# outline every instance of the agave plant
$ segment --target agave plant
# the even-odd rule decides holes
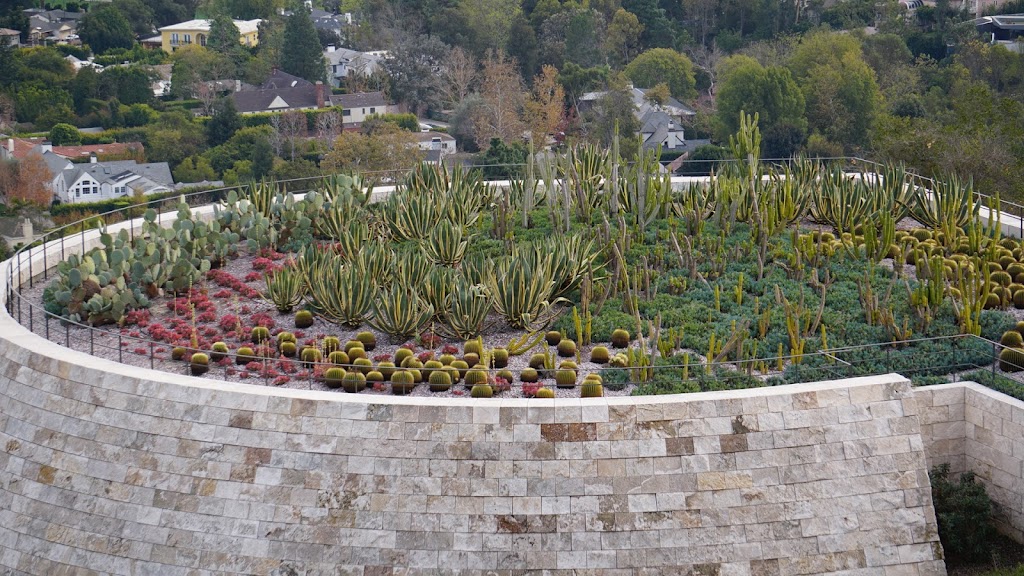
[[[432,265],[424,253],[422,249],[416,248],[405,250],[397,255],[394,259],[394,264],[392,274],[393,282],[401,286],[412,287],[417,287],[421,286],[432,268]]]
[[[262,180],[258,182],[254,182],[247,187],[245,192],[246,198],[251,204],[257,213],[269,218],[271,215],[274,202],[277,195],[277,186],[273,181]]]
[[[504,260],[499,263],[493,276],[489,278],[488,291],[492,295],[494,308],[512,328],[533,330],[547,325],[558,313],[558,305],[566,299],[551,296],[556,285],[552,277],[550,256],[542,258],[513,258]]]
[[[450,311],[444,317],[444,323],[441,330],[454,338],[465,340],[476,338],[485,329],[487,318],[492,309],[491,298],[485,286],[478,284],[472,284],[460,277],[456,282],[450,298]]]
[[[920,186],[915,187],[910,213],[913,218],[927,227],[949,233],[961,228],[973,219],[977,219],[980,205],[974,197],[973,182],[971,178],[963,179],[955,174],[950,174],[942,178],[933,180],[932,191]]]
[[[264,275],[266,290],[263,295],[265,299],[273,303],[279,312],[289,312],[302,302],[305,292],[305,283],[302,275],[290,266]]]
[[[333,265],[324,267],[317,276],[313,278],[310,291],[316,306],[328,319],[350,327],[357,327],[365,321],[370,313],[372,305],[372,295],[374,286],[370,278],[361,270],[354,266]],[[334,262],[340,262],[339,257]]]
[[[422,285],[421,295],[434,309],[436,317],[442,317],[449,312],[451,304],[451,295],[455,285],[456,272],[452,268],[442,267],[436,267],[431,269]]]
[[[815,221],[833,226],[840,233],[851,232],[875,212],[873,202],[869,188],[861,182],[848,177],[838,167],[829,172],[825,172],[813,188],[813,201],[810,207],[811,216]]]
[[[387,286],[391,284],[396,257],[394,251],[386,246],[375,242],[367,242],[350,262],[374,283],[379,286]]]
[[[442,206],[435,197],[424,195],[413,195],[404,190],[393,195],[384,203],[382,213],[384,221],[393,237],[400,241],[425,239],[439,218]]]
[[[454,224],[446,219],[440,221],[431,232],[429,236],[422,244],[424,252],[429,260],[436,265],[454,267],[458,265],[464,257],[469,242],[465,240],[462,227]]]
[[[396,338],[405,339],[418,333],[430,320],[434,315],[434,310],[432,306],[421,298],[414,290],[401,286],[395,286],[380,291],[378,298],[373,305],[373,316],[369,321],[370,325],[385,333]]]

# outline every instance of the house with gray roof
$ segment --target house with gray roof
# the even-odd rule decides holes
[[[654,102],[647,97],[648,90],[629,86],[634,106],[634,113],[641,126],[640,133],[645,148],[652,149],[661,146],[663,150],[679,150],[686,147],[683,120],[697,115],[694,110],[672,97],[661,103]],[[588,92],[579,99],[581,108],[593,107],[607,92]]]
[[[65,197],[59,198],[63,202],[74,203],[108,200],[126,196],[157,194],[174,190],[175,186],[168,163],[164,162],[139,164],[133,160],[108,162],[93,162],[82,164],[75,164],[63,170],[62,174],[66,188]]]
[[[346,129],[359,127],[371,115],[399,113],[399,106],[389,104],[382,91],[346,94],[330,95],[330,105],[342,107],[342,118],[343,124]]]
[[[340,87],[343,83],[345,78],[351,76],[371,76],[380,68],[380,64],[386,56],[386,52],[364,52],[328,45],[324,53],[329,78],[333,86]]]
[[[323,108],[328,103],[326,87],[320,82],[312,83],[302,78],[275,69],[263,84],[254,88],[245,88],[230,94],[239,113],[279,112]]]

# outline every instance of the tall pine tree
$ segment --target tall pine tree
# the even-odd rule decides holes
[[[310,15],[310,9],[300,1],[290,16],[286,18],[281,59],[281,69],[286,72],[313,82],[326,80],[326,64],[321,46]]]

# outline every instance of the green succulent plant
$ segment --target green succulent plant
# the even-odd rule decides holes
[[[190,359],[190,370],[192,375],[197,376],[205,374],[209,369],[209,363],[210,359],[208,355],[204,353],[193,353]]]
[[[340,388],[347,373],[342,367],[330,367],[324,373],[324,382],[327,387],[334,389]]]
[[[300,355],[300,359],[303,363],[312,364],[321,362],[323,357],[320,349],[310,346],[302,349]]]
[[[257,344],[260,344],[270,339],[270,333],[268,328],[261,326],[257,326],[252,329],[251,334],[251,341]]]
[[[352,364],[355,370],[357,370],[364,375],[368,374],[373,368],[373,363],[370,359],[366,358],[358,358],[354,360],[353,359]]]
[[[575,356],[577,352],[577,348],[574,341],[567,339],[561,339],[557,345],[558,356],[566,358]]]
[[[562,388],[572,388],[576,386],[577,375],[575,370],[567,369],[560,369],[556,371],[555,378],[557,387]]]
[[[212,344],[211,348],[210,359],[214,362],[218,362],[227,356],[229,350],[226,343],[218,341]]]
[[[472,398],[489,398],[493,397],[493,389],[489,384],[484,383],[482,384],[477,384],[472,386],[470,393]]]
[[[321,343],[321,349],[324,354],[329,356],[332,353],[341,349],[340,339],[335,336],[325,336]]]
[[[596,346],[591,350],[591,354],[590,361],[597,364],[606,364],[610,359],[610,355],[609,351],[606,347],[602,346]]]
[[[294,357],[297,353],[297,346],[295,342],[285,341],[287,342],[282,342],[279,346],[279,350],[282,355],[289,358]]]
[[[406,370],[397,370],[399,371],[394,371],[390,378],[392,385],[392,393],[398,395],[408,394],[415,387],[416,382],[412,373]]]
[[[449,390],[452,385],[452,380],[450,374],[444,370],[437,370],[430,373],[429,380],[430,390],[433,392],[444,392]]]
[[[532,368],[526,368],[521,371],[520,376],[520,381],[527,383],[534,383],[539,381],[539,375],[536,369]]]
[[[254,350],[248,346],[244,346],[237,349],[235,361],[239,365],[244,365],[257,360]]]
[[[542,399],[551,399],[555,398],[555,391],[548,387],[543,387],[538,389],[534,396],[535,398]]]
[[[487,383],[487,374],[485,370],[480,368],[475,367],[467,372],[465,376],[465,384],[467,387]]]
[[[331,364],[340,365],[350,365],[350,359],[348,355],[343,351],[339,350],[332,351],[328,355],[328,360]]]
[[[314,322],[313,312],[307,310],[301,310],[296,312],[294,322],[296,328],[302,329],[306,329],[312,326]]]
[[[186,347],[177,346],[171,349],[171,356],[172,360],[178,361],[183,360],[187,352]]]
[[[363,391],[366,387],[367,380],[364,373],[357,371],[351,371],[346,373],[342,381],[342,386],[345,391],[351,393],[357,393]]]
[[[1015,330],[1010,330],[1003,333],[999,341],[1000,345],[1008,347],[1024,347],[1024,338],[1020,333]]]
[[[509,353],[507,349],[498,347],[500,348],[494,348],[491,352],[491,363],[494,368],[504,368],[508,365]]]
[[[623,329],[617,329],[612,333],[611,342],[614,347],[619,349],[626,348],[629,344],[630,340],[630,336],[629,332]]]
[[[592,398],[605,396],[602,383],[591,380],[585,380],[581,387],[581,398]]]
[[[355,339],[362,343],[364,349],[368,352],[372,351],[376,348],[377,342],[377,338],[372,332],[366,331],[362,331],[356,335]]]

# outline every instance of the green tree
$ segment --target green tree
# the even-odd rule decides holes
[[[309,10],[304,3],[300,3],[290,16],[286,18],[283,41],[287,49],[281,52],[281,67],[283,71],[305,79],[311,82],[326,81],[326,65],[323,55],[323,51],[311,19]]]
[[[83,43],[88,44],[95,53],[102,53],[115,48],[131,48],[134,43],[134,35],[131,24],[120,11],[112,4],[101,6],[91,11],[84,16],[78,26],[78,33]]]
[[[717,127],[716,134],[719,141],[725,141],[739,129],[740,111],[758,115],[761,128],[765,133],[778,123],[786,123],[806,132],[805,103],[804,96],[788,69],[772,66],[765,68],[751,57],[738,55],[730,57],[722,62],[716,99],[717,107]]]
[[[152,81],[149,73],[141,67],[135,66],[130,67],[116,66],[106,68],[99,74],[98,83],[98,93],[101,98],[116,98],[122,103],[127,104],[148,103],[153,100]]]
[[[488,49],[502,49],[508,44],[509,34],[513,21],[520,12],[520,0],[459,0],[458,5],[458,10],[470,28],[469,35],[471,39],[469,47],[478,57],[482,57]]]
[[[643,28],[641,35],[641,45],[646,48],[669,47],[674,44],[674,34],[671,21],[667,18],[663,9],[659,7],[658,0],[623,0],[621,4],[622,8],[636,15]]]
[[[217,146],[229,140],[241,127],[242,123],[232,98],[228,97],[222,97],[214,104],[212,116],[206,125],[206,134],[208,145],[212,147]]]
[[[81,142],[81,134],[75,126],[68,124],[60,123],[53,126],[50,130],[48,137],[51,143],[56,146],[73,145],[79,145]]]
[[[173,171],[174,179],[178,182],[184,182],[188,183],[206,181],[211,181],[217,179],[217,174],[204,157],[200,156],[190,156],[182,161]]]
[[[498,138],[491,138],[487,151],[478,157],[478,165],[482,166],[483,175],[487,179],[497,180],[521,177],[524,163],[526,163],[528,152],[525,146],[518,142],[508,145]]]
[[[87,101],[98,97],[98,86],[99,84],[98,75],[93,67],[84,67],[76,73],[70,90],[76,112],[80,115],[87,113]]]
[[[227,57],[235,66],[235,70],[232,76],[237,76],[237,70],[244,65],[249,56],[245,49],[239,41],[240,33],[237,27],[231,18],[225,15],[219,15],[212,20],[207,45],[208,49],[216,53]]]
[[[114,0],[113,5],[124,17],[129,23],[134,33],[139,36],[149,36],[153,34],[155,29],[154,22],[155,24],[153,9],[141,0]]]
[[[636,56],[643,27],[636,15],[620,8],[614,15],[612,20],[608,27],[607,34],[605,38],[605,47],[610,59],[617,64],[624,64],[630,61]]]
[[[506,52],[509,56],[518,62],[521,75],[525,78],[530,78],[536,74],[539,64],[539,48],[536,33],[525,16],[521,14],[512,21]]]
[[[684,55],[674,50],[663,48],[655,48],[642,53],[626,66],[624,73],[640,88],[650,88],[662,82],[666,83],[674,97],[686,100],[696,97],[696,81],[694,75],[692,62]]]
[[[809,129],[818,132],[830,141],[848,148],[868,145],[870,132],[882,98],[873,71],[864,60],[859,41],[848,34],[818,32],[805,37],[793,52],[788,65],[804,95]]]
[[[558,75],[558,82],[562,85],[569,100],[574,103],[586,92],[594,90],[608,82],[610,71],[607,67],[601,67],[583,68],[569,61],[561,70]]]
[[[592,139],[605,146],[610,146],[617,130],[619,135],[626,141],[632,138],[641,128],[639,121],[636,116],[636,108],[631,91],[627,88],[625,78],[617,77],[612,79],[605,94],[596,102],[592,110],[588,111],[585,116]],[[632,150],[632,146],[619,146],[623,153]]]

